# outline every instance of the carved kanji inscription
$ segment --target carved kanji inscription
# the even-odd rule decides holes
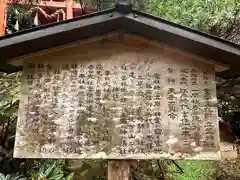
[[[21,98],[14,156],[28,158],[78,158],[143,159],[166,158],[215,159],[219,158],[219,144],[216,101],[215,77],[213,68],[209,66],[196,66],[192,63],[173,62],[168,64],[160,58],[142,54],[132,53],[116,56],[112,55],[110,59],[106,60],[96,58],[89,61],[53,61],[25,63],[23,74]]]

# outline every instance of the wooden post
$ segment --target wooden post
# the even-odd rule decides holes
[[[127,161],[123,160],[110,160],[112,161],[108,161],[108,180],[130,180],[130,165]]]
[[[73,6],[73,0],[66,0],[66,18],[68,19],[72,19],[73,17],[73,9],[72,4]]]

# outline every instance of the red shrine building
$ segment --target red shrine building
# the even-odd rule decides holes
[[[37,13],[40,24],[46,24],[59,21],[60,20],[70,19],[74,17],[76,17],[93,12],[94,12],[98,9],[94,8],[85,6],[83,4],[77,3],[72,0],[54,0],[56,1],[50,0],[41,0],[36,3],[33,3],[32,7],[29,11],[34,14],[36,14]],[[4,35],[5,33],[7,18],[7,13],[8,5],[11,4],[22,4],[22,5],[26,4],[26,0],[0,0],[0,36]]]

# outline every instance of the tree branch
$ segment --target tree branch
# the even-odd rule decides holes
[[[176,160],[171,160],[174,165],[180,170],[181,174],[185,173],[184,172],[182,168],[174,161]]]

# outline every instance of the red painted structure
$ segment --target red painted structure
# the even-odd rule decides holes
[[[41,24],[45,24],[58,21],[59,20],[72,19],[70,18],[81,16],[89,13],[94,12],[98,9],[94,8],[89,8],[84,6],[79,3],[77,3],[72,0],[55,0],[57,1],[49,0],[41,0],[36,3],[31,4],[32,8],[29,11],[36,14],[37,11],[39,19],[39,20]],[[10,4],[30,4],[25,0],[0,0],[0,36],[4,35],[6,26],[6,19],[7,5]]]
[[[0,36],[4,35],[5,34],[6,22],[6,14],[7,4],[7,0],[0,0]]]

